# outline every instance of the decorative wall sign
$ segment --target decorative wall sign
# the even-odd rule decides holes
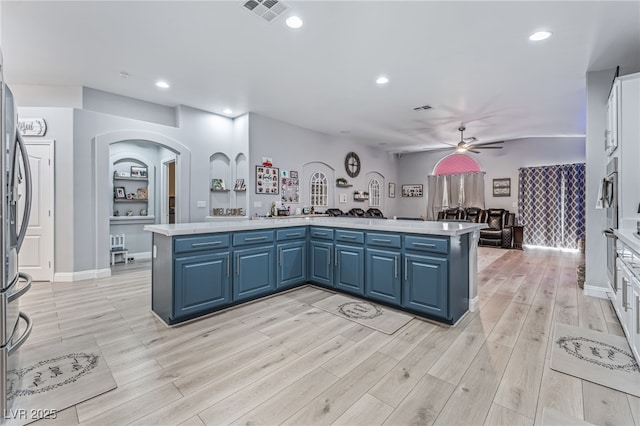
[[[421,184],[411,184],[407,185],[402,185],[402,196],[405,197],[422,197],[423,195],[423,185]]]
[[[388,190],[389,198],[395,198],[396,184],[394,183],[389,183]]]
[[[499,178],[497,179],[493,179],[493,197],[510,197],[510,178]]]
[[[274,168],[262,166],[256,166],[256,181],[255,190],[256,194],[279,194],[279,168]]]
[[[23,136],[36,136],[40,137],[45,136],[47,128],[44,118],[18,118],[18,128]]]

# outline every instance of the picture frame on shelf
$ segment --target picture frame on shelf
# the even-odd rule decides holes
[[[256,166],[255,189],[255,193],[258,194],[275,195],[279,194],[279,176],[280,178],[279,168],[268,167],[261,165]]]
[[[138,178],[145,178],[148,176],[147,171],[147,167],[139,166],[131,166],[131,172],[130,170],[131,177]]]
[[[138,188],[136,192],[136,198],[142,200],[147,200],[148,198],[148,193],[147,188]]]
[[[211,189],[212,189],[216,191],[220,191],[225,190],[225,184],[223,179],[218,178],[214,178],[213,180],[212,178]]]
[[[289,173],[289,177],[293,179],[298,179],[298,172],[296,171],[290,171]]]
[[[126,192],[124,187],[115,187],[114,190],[114,199],[126,199]]]
[[[423,185],[421,184],[405,184],[407,185],[402,185],[402,197],[423,197]]]
[[[126,194],[126,199],[130,200],[134,200],[135,198],[135,194],[131,193],[127,193],[129,194]]]
[[[509,178],[497,178],[493,180],[493,197],[510,197],[511,179]]]
[[[242,191],[246,189],[244,182],[244,179],[236,179],[235,183],[234,190],[238,191]]]
[[[389,183],[388,186],[388,194],[389,198],[395,198],[396,186],[396,184],[394,183]]]

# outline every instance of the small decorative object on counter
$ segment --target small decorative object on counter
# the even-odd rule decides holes
[[[120,217],[120,213],[119,210],[115,210],[114,212],[114,216],[118,217],[119,215]]]
[[[131,210],[127,210],[126,212],[126,216],[133,216],[133,211]]]
[[[304,215],[310,214],[311,210],[310,207],[306,206],[305,205],[302,209],[302,214],[306,214]]]
[[[147,209],[141,209],[140,212],[140,216],[147,216]]]

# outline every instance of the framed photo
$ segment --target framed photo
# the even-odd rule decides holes
[[[395,198],[396,184],[394,183],[389,183],[388,186],[388,194],[389,198]]]
[[[280,176],[278,168],[267,167],[260,165],[256,167],[256,178],[255,193],[258,194],[275,194],[273,195],[279,194],[279,178]]]
[[[289,176],[294,179],[298,179],[298,172],[296,171],[290,171]]]
[[[137,189],[136,198],[142,200],[146,200],[148,197],[148,193],[146,188],[139,188]]]
[[[131,177],[134,177],[145,178],[148,176],[147,173],[147,167],[135,166],[131,166]]]
[[[243,191],[247,188],[245,188],[244,179],[236,179],[234,190],[239,191]]]
[[[509,178],[498,178],[493,180],[493,197],[511,197],[510,193],[511,179]]]
[[[126,195],[125,188],[123,187],[115,187],[114,190],[114,198],[117,199],[126,199]]]
[[[421,184],[410,184],[408,185],[402,185],[402,196],[405,197],[423,197],[423,185]]]
[[[299,188],[299,179],[290,177],[281,177],[281,201],[284,203],[300,203]]]
[[[225,190],[225,187],[224,180],[219,178],[214,178],[213,180],[212,178],[211,189],[212,189],[216,191],[221,191]]]

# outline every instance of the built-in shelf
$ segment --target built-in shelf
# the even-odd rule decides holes
[[[114,202],[121,203],[147,203],[148,201],[148,199],[114,199]]]
[[[336,184],[336,187],[341,188],[346,188],[351,187],[354,185],[348,184]]]
[[[155,216],[150,215],[144,216],[137,215],[131,216],[121,215],[123,216],[110,216],[110,220],[113,222],[127,222],[146,221],[150,221],[155,222]]]
[[[113,179],[116,180],[136,181],[143,181],[148,182],[148,178],[144,177],[128,177],[114,176]]]
[[[211,192],[230,192],[230,190],[228,189],[210,189]]]
[[[235,192],[246,192],[246,189],[234,189]]]

